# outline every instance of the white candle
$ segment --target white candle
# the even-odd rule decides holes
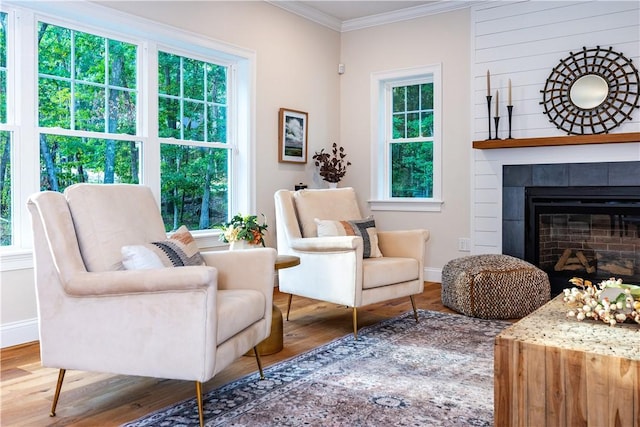
[[[497,89],[496,92],[495,98],[496,104],[495,117],[499,117],[499,94]]]
[[[491,71],[487,70],[486,78],[487,82],[487,96],[489,96],[491,95],[490,84],[490,72]]]
[[[509,79],[508,82],[508,105],[512,105],[512,88],[511,79]]]

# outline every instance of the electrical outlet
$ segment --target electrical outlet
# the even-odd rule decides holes
[[[468,238],[459,238],[458,241],[458,250],[462,252],[470,252],[470,239]]]

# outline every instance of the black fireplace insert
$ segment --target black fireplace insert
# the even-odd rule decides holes
[[[611,277],[621,278],[627,283],[640,283],[640,186],[562,187],[546,187],[525,187],[525,259],[548,273],[551,282],[552,294],[558,294],[569,285],[568,280],[573,277],[582,277],[595,283]]]

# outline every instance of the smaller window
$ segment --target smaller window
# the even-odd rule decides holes
[[[440,210],[441,200],[441,173],[440,156],[441,148],[440,65],[407,70],[375,73],[372,78],[373,123],[379,123],[372,141],[374,163],[377,167],[372,168],[373,198],[371,205],[372,210]]]

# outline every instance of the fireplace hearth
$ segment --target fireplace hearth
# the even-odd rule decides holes
[[[504,165],[503,170],[503,253],[524,259],[541,268],[549,275],[553,296],[570,286],[569,281],[572,277],[582,277],[595,283],[610,277],[622,278],[626,283],[640,283],[640,162],[527,165]]]

